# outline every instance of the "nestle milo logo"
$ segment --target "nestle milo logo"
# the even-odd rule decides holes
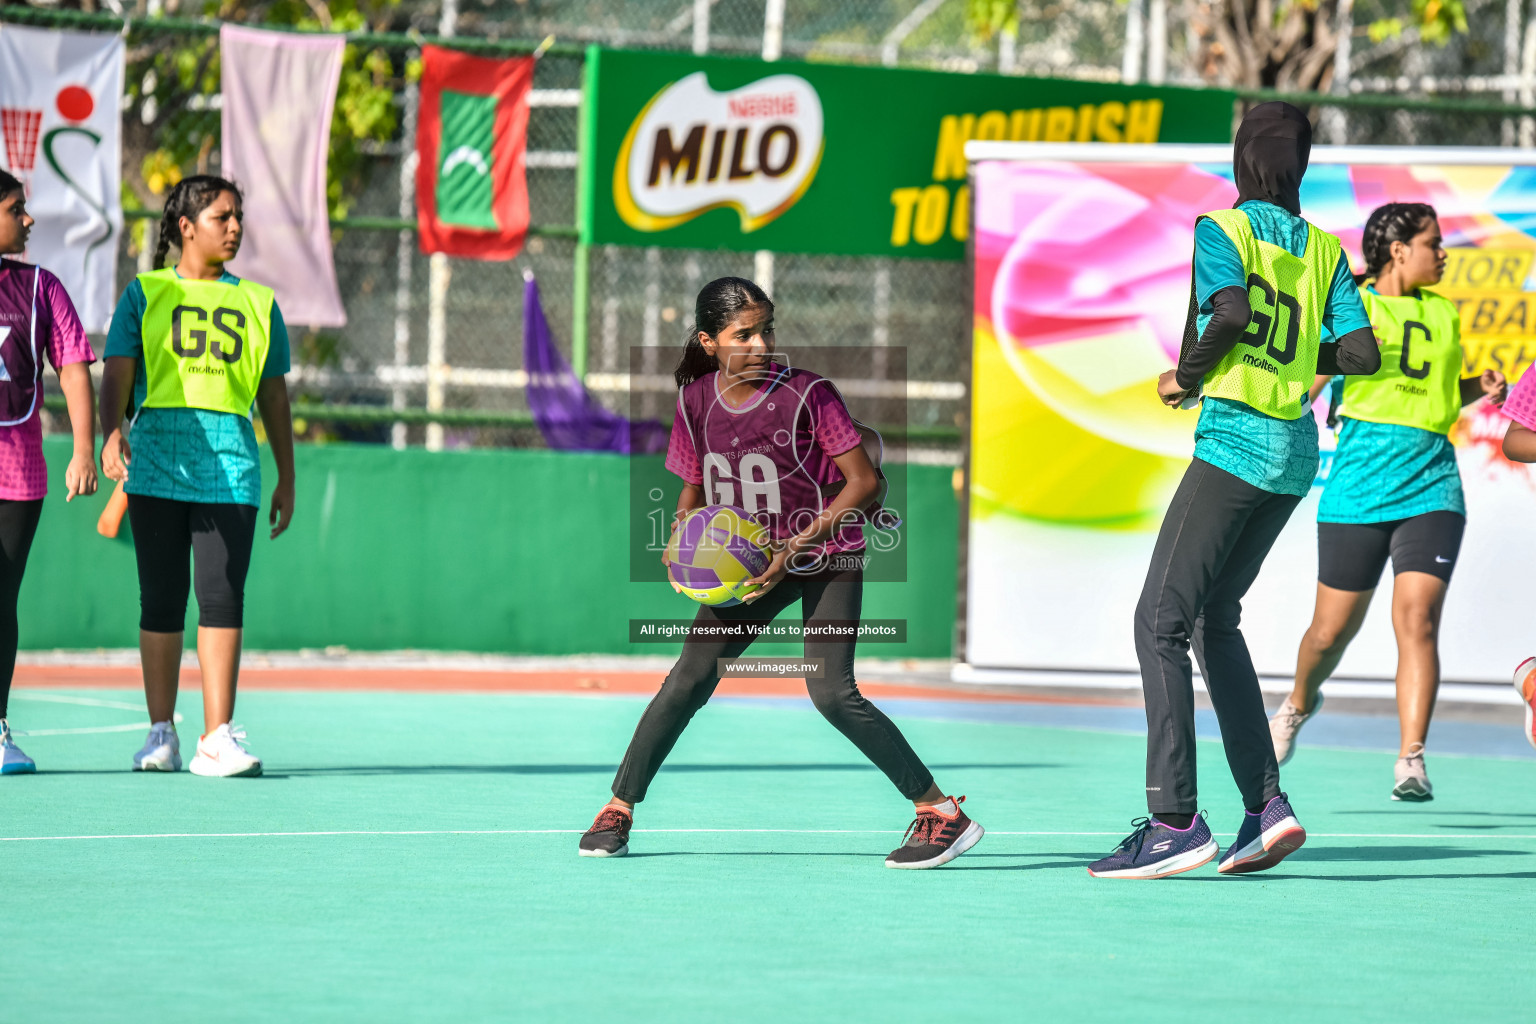
[[[752,232],[782,215],[805,193],[815,176],[824,148],[823,113],[819,95],[805,79],[789,74],[772,75],[727,93],[712,90],[704,72],[696,72],[662,89],[635,118],[624,139],[613,172],[614,200],[622,220],[633,229],[652,232],[670,229],[714,208],[729,207],[739,212],[742,232]]]

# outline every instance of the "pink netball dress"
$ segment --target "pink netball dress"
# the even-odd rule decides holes
[[[42,404],[44,359],[56,369],[72,363],[94,362],[96,357],[69,297],[58,279],[45,269],[9,259],[0,259],[0,500],[37,500],[47,493],[47,471],[43,456],[40,411]]]
[[[816,373],[772,363],[756,393],[744,405],[734,406],[720,394],[718,371],[681,388],[665,466],[688,483],[702,486],[706,503],[738,506],[767,528],[775,539],[783,540],[804,529],[831,501],[845,480],[833,459],[862,444],[860,432],[833,383]],[[852,522],[836,531],[821,548],[825,554],[862,551],[866,545],[860,525]]]
[[[1536,430],[1536,374],[1529,366],[1520,379],[1509,392],[1502,408],[1505,415],[1528,429]]]

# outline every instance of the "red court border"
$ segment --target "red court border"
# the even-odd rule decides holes
[[[297,668],[276,668],[243,665],[239,681],[240,690],[437,692],[448,693],[523,693],[599,695],[651,695],[658,690],[666,674],[658,671],[553,670],[496,670],[321,666]],[[899,683],[861,682],[860,690],[871,698],[902,698],[992,703],[1069,704],[1121,704],[1122,700],[1034,693],[1005,693]],[[21,665],[15,669],[15,688],[140,688],[143,679],[137,666]],[[759,679],[733,678],[720,681],[716,694],[729,697],[803,697],[807,693],[802,679]],[[201,682],[196,667],[183,667],[180,679],[181,688],[197,689]]]

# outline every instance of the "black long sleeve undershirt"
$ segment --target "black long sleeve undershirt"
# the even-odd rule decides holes
[[[1194,389],[1204,378],[1233,348],[1246,330],[1251,319],[1247,288],[1233,285],[1219,290],[1211,295],[1212,316],[1199,338],[1181,357],[1176,372],[1176,382],[1186,390]]]
[[[1320,374],[1334,375],[1338,374],[1370,376],[1380,369],[1380,351],[1373,328],[1365,327],[1346,334],[1335,344],[1320,344],[1316,372]]]
[[[1201,336],[1180,359],[1176,372],[1176,383],[1187,390],[1196,387],[1213,368],[1233,349],[1247,329],[1252,316],[1246,288],[1230,286],[1211,295],[1212,316]],[[1367,327],[1350,332],[1335,343],[1319,345],[1317,374],[1372,375],[1380,368],[1380,353],[1373,330]]]

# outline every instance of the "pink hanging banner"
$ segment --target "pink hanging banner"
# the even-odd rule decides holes
[[[326,192],[328,144],[345,40],[341,35],[318,36],[256,30],[225,25],[221,29],[221,84],[223,101],[222,168],[244,191],[244,238],[239,256],[230,266],[231,272],[273,288],[286,323],[316,326],[343,326],[347,321],[335,274]]]

